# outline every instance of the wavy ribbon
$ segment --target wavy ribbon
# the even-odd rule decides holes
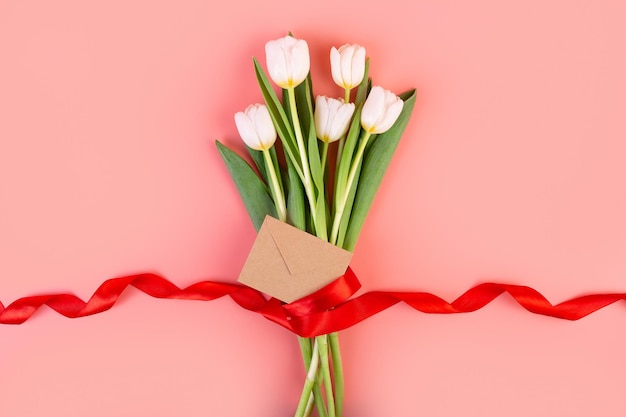
[[[69,318],[77,318],[99,313],[111,308],[127,287],[131,286],[155,298],[208,301],[228,296],[243,308],[262,315],[268,319],[303,337],[310,337],[334,332],[348,328],[398,303],[403,303],[423,313],[436,314],[467,313],[480,309],[502,294],[507,293],[521,306],[530,312],[567,320],[577,320],[621,300],[626,300],[626,293],[606,293],[581,296],[553,305],[537,291],[527,286],[491,283],[486,283],[475,286],[450,303],[432,294],[424,292],[372,291],[350,299],[360,289],[360,282],[349,268],[344,275],[315,293],[289,304],[284,304],[274,298],[267,299],[261,292],[239,284],[203,281],[181,289],[160,275],[148,273],[110,279],[104,282],[86,302],[71,294],[54,294],[24,297],[17,300],[6,307],[0,302],[0,324],[20,324],[31,318],[36,311],[44,305]]]

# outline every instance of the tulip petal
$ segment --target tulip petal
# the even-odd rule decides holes
[[[316,107],[314,116],[315,120],[316,134],[319,139],[329,143],[338,140],[345,135],[348,129],[355,107],[354,103],[343,103],[343,101],[319,95],[316,99]]]
[[[382,133],[390,129],[396,121],[400,114],[402,110],[403,106],[403,102],[400,98],[390,104],[386,109],[383,119],[379,123],[376,127],[376,131],[372,133]]]
[[[364,104],[361,115],[361,123],[364,129],[372,134],[376,126],[378,120],[382,115],[384,111],[385,99],[384,89],[379,86],[373,86]]]
[[[253,149],[258,150],[262,150],[261,144],[257,135],[254,125],[252,121],[246,114],[242,112],[237,112],[234,117],[237,129],[238,129],[239,134],[246,145]]]
[[[331,72],[333,80],[339,86],[343,87],[343,80],[341,70],[341,56],[339,51],[334,47],[332,47],[330,52]]]
[[[251,148],[257,150],[265,150],[272,147],[277,137],[276,131],[267,107],[261,104],[255,104],[248,106],[245,111],[236,113],[234,117],[238,131],[244,142]]]
[[[341,62],[341,69],[343,84],[343,88],[353,88],[355,84],[353,83],[352,78],[352,61],[354,53],[354,47],[349,45],[342,49]]]
[[[326,137],[328,142],[333,142],[339,139],[336,135],[336,125],[339,121],[337,115],[342,103],[338,100],[330,98],[328,99],[329,117],[325,129]]]
[[[314,115],[314,122],[316,133],[317,138],[323,141],[327,141],[327,127],[329,115],[329,111],[327,102],[326,97],[322,96],[318,96],[316,99],[316,105]]]
[[[266,63],[270,77],[276,84],[282,88],[288,88],[297,86],[305,80],[309,72],[310,66],[310,61],[308,45],[305,40],[297,39],[291,36],[286,36],[279,39],[267,42],[265,46],[266,56]]]
[[[351,89],[356,87],[360,84],[364,77],[365,67],[365,48],[356,44],[345,44],[338,48],[331,48],[331,71],[334,83],[345,89]]]
[[[277,134],[268,110],[266,106],[258,106],[254,114],[253,119],[257,134],[263,149],[268,149],[272,147],[277,138]]]
[[[402,110],[403,104],[403,100],[390,91],[382,89],[382,87],[376,86],[371,89],[370,95],[367,98],[364,105],[361,118],[361,123],[364,129],[370,133],[377,134],[387,131],[395,122]]]
[[[365,48],[357,45],[355,45],[356,49],[354,54],[352,58],[351,73],[351,82],[353,87],[359,85],[362,81],[364,77],[365,68],[366,50]]]
[[[331,140],[331,130],[334,114],[333,105],[331,99],[326,99],[325,102],[326,102],[325,109],[327,113],[323,127],[324,137],[327,142]]]
[[[265,48],[266,52],[266,63],[268,70],[270,76],[275,83],[283,88],[288,87],[289,80],[286,55],[279,39],[275,41],[271,41],[267,43]]]
[[[338,140],[346,134],[354,112],[355,106],[353,103],[346,103],[339,106],[333,120],[333,124],[330,130],[329,138],[330,136],[331,140],[329,141],[334,141]]]
[[[308,75],[310,68],[310,58],[308,45],[305,40],[297,40],[291,49],[291,80],[294,87],[302,83]]]

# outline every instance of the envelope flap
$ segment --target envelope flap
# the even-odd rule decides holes
[[[350,252],[322,240],[312,235],[280,221],[268,217],[266,220],[268,224],[271,235],[290,273],[295,274],[299,274],[311,271],[318,270],[322,271],[327,269],[327,266],[332,265],[346,269],[348,266],[352,256]]]

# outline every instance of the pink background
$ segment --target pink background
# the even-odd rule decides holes
[[[6,304],[24,295],[68,291],[86,299],[106,278],[144,271],[160,272],[182,287],[204,279],[234,281],[256,234],[214,146],[216,138],[241,151],[232,114],[261,99],[250,63],[253,55],[264,61],[263,44],[290,31],[310,42],[316,93],[341,94],[329,81],[328,48],[348,41],[366,45],[375,82],[398,92],[417,86],[419,92],[415,112],[362,233],[352,265],[366,289],[426,290],[451,300],[476,283],[491,281],[531,285],[556,302],[592,291],[626,292],[626,185],[624,108],[626,103],[626,8],[622,1],[386,1],[370,6],[365,2],[320,0],[312,7],[276,0],[215,3],[197,0],[155,1],[0,1],[0,299]],[[295,336],[225,299],[209,303],[155,300],[130,289],[112,311],[70,321],[45,308],[23,326],[0,325],[0,416],[290,416],[304,378]],[[398,305],[342,333],[347,383],[347,417],[414,416],[624,416],[623,390],[626,308],[619,303],[576,323],[529,314],[505,296],[477,313],[434,317]]]

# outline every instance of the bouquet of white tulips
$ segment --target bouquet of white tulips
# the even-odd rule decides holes
[[[368,76],[369,61],[364,48],[358,45],[346,45],[331,49],[330,56],[332,78],[343,90],[341,99],[319,96],[314,99],[310,71],[310,59],[307,41],[288,36],[268,42],[265,47],[267,70],[272,81],[282,90],[280,99],[257,59],[252,59],[265,104],[251,104],[246,110],[235,115],[235,122],[239,133],[246,145],[256,170],[243,159],[218,141],[217,146],[232,176],[255,227],[259,229],[267,214],[351,252],[354,248],[360,231],[377,189],[410,116],[415,100],[415,90],[397,95],[378,86],[373,86]],[[297,417],[310,415],[315,407],[319,416],[340,417],[343,410],[343,374],[337,333],[309,338],[298,337],[307,371],[302,393],[295,413]],[[280,147],[273,146],[280,136]]]

